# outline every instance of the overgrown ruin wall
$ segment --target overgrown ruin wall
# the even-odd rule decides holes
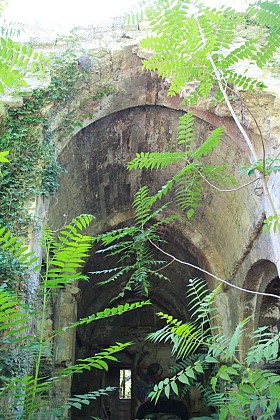
[[[48,209],[48,216],[52,228],[57,229],[80,213],[92,213],[96,218],[90,233],[95,234],[130,223],[133,215],[130,205],[138,188],[146,184],[154,191],[170,178],[171,172],[127,172],[126,165],[137,152],[176,150],[178,118],[185,110],[179,97],[167,97],[168,84],[156,75],[143,71],[141,61],[144,54],[138,47],[138,42],[122,33],[108,48],[95,49],[89,77],[72,103],[62,103],[53,119],[53,128],[56,139],[59,159],[66,172],[62,175],[60,186]],[[238,286],[262,292],[269,290],[279,294],[280,245],[278,233],[261,233],[263,219],[271,213],[259,184],[251,184],[247,188],[232,192],[218,192],[205,183],[202,204],[191,220],[184,218],[164,233],[168,241],[167,250],[182,260],[190,262]],[[154,319],[144,321],[146,315],[139,313],[135,318],[131,318],[124,324],[120,321],[77,331],[67,331],[55,345],[55,367],[71,364],[75,357],[84,356],[119,337],[118,332],[128,340],[134,339],[135,344],[123,364],[134,365],[140,352],[147,351],[152,362],[154,355],[152,350],[143,348],[143,336],[157,326]],[[248,182],[248,177],[239,175],[239,166],[250,162],[249,152],[228,113],[221,105],[211,109],[209,102],[202,102],[191,111],[195,117],[195,146],[200,145],[212,128],[223,127],[224,133],[219,149],[213,152],[208,159],[211,164],[226,164],[233,175],[237,177],[239,185]],[[116,293],[115,287],[99,289],[94,287],[95,280],[92,275],[88,283],[67,287],[58,297],[54,305],[54,324],[49,327],[56,328],[76,319],[77,314],[84,317],[105,307]],[[249,314],[253,315],[252,325],[257,326],[270,317],[272,325],[279,317],[279,305],[263,300],[261,296],[252,296],[223,285],[217,301],[224,331],[230,333],[238,321]],[[279,150],[279,138],[280,130],[279,111],[280,99],[277,92],[266,91],[262,93],[244,94],[244,99],[260,125],[268,155],[275,155]],[[174,281],[170,284],[155,284],[150,298],[158,309],[188,320],[185,298],[186,281],[189,277],[202,276],[198,271],[174,265],[169,273]],[[262,147],[258,129],[242,104],[236,101],[236,106],[241,108],[239,116],[261,157]],[[269,186],[278,210],[280,210],[279,174],[271,175]],[[104,262],[93,254],[86,263],[85,272],[104,267]],[[70,381],[57,388],[57,400],[70,394]],[[110,93],[96,99],[96,95],[105,87],[110,86]],[[69,124],[78,121],[83,125],[68,133]],[[211,276],[204,275],[211,289],[217,284]],[[160,361],[167,366],[167,353],[162,352]],[[78,391],[83,386],[75,382],[73,390]]]

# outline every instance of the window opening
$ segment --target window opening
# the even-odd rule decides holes
[[[129,369],[122,369],[120,370],[119,383],[119,398],[122,399],[131,399],[131,370]]]

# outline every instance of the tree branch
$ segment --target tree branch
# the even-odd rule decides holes
[[[230,102],[227,94],[223,86],[220,74],[218,69],[210,53],[208,53],[207,56],[212,67],[219,87],[229,111],[236,124],[244,139],[249,149],[254,160],[257,161],[258,159],[256,152],[252,143],[250,139],[239,120]],[[265,174],[261,173],[260,172],[260,176],[262,180],[264,190],[266,195],[273,214],[276,214],[277,212],[273,202],[272,198],[268,189],[267,183],[265,178]],[[198,19],[196,19],[199,31],[201,35],[202,40],[206,46],[205,37],[203,33],[202,29],[199,23]]]

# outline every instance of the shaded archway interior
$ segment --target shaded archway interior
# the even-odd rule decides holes
[[[244,282],[244,286],[246,289],[269,293],[278,294],[280,295],[280,286],[278,280],[277,268],[274,263],[268,260],[260,260],[254,263],[248,272]],[[262,295],[258,295],[243,293],[242,298],[242,306],[244,309],[244,318],[253,314],[254,314],[253,323],[254,323],[253,328],[255,329],[259,326],[264,325],[264,319],[269,316],[264,314],[269,310],[264,309],[267,305],[271,307],[275,305],[279,307],[279,301],[271,299],[270,297],[263,297]],[[265,325],[271,325],[270,321]],[[274,289],[275,293],[272,293]]]
[[[50,207],[50,221],[53,228],[58,228],[75,216],[81,213],[90,213],[96,217],[96,222],[90,233],[99,233],[111,228],[116,228],[124,218],[124,213],[130,210],[135,193],[143,185],[148,185],[152,193],[156,191],[170,179],[178,168],[166,169],[155,174],[150,171],[127,171],[126,165],[137,153],[149,151],[171,151],[180,150],[177,143],[178,117],[182,115],[181,111],[158,106],[142,106],[127,109],[105,117],[82,130],[65,146],[60,155],[60,163],[66,170],[61,179],[61,185]],[[171,362],[170,349],[164,346],[148,346],[143,340],[148,333],[157,329],[161,324],[154,312],[159,311],[166,312],[185,321],[190,318],[185,297],[187,278],[202,277],[199,272],[174,263],[166,269],[166,273],[171,279],[171,283],[154,282],[150,297],[154,306],[142,308],[137,312],[131,312],[123,316],[102,321],[77,331],[76,348],[76,358],[87,357],[100,348],[111,344],[115,341],[134,341],[135,345],[121,356],[120,363],[123,367],[130,366],[135,375],[140,361],[147,367],[150,363],[157,362],[164,365],[165,375]],[[257,208],[252,198],[245,200],[247,192],[220,198],[218,194],[206,187],[203,193],[203,203],[192,223],[193,228],[206,237],[223,261],[231,263],[242,241],[239,235],[233,243],[234,226],[232,219],[233,212],[238,223],[238,228],[244,235],[248,230],[247,221],[251,216],[250,211]],[[85,317],[109,305],[111,300],[122,286],[117,284],[103,289],[94,287],[96,280],[90,277],[89,282],[78,285],[81,291],[78,303],[78,316]],[[174,229],[170,229],[166,234],[166,251],[185,261],[205,267],[206,259],[202,250],[196,249],[186,237]],[[206,163],[221,164],[241,161],[242,157],[238,148],[224,135],[221,148],[206,159]],[[81,393],[89,390],[88,384],[97,389],[106,385],[110,377],[98,372],[88,372],[73,381],[73,393]],[[212,130],[211,125],[195,117],[193,147],[200,145]],[[105,268],[108,262],[93,253],[85,265],[85,273]],[[198,398],[189,408],[193,415],[203,414],[203,408]],[[123,419],[129,418],[126,411],[135,412],[136,406],[136,398],[132,398],[131,405],[124,409]],[[88,411],[82,413],[83,417],[101,414]],[[119,407],[116,419],[121,420],[122,407]],[[80,418],[78,412],[73,412],[73,418]],[[107,402],[101,400],[99,410]],[[230,252],[227,245],[230,241],[232,245]],[[117,378],[112,375],[112,385]],[[135,299],[131,294],[127,299]],[[162,255],[156,255],[162,260]],[[116,398],[111,404],[116,404]]]
[[[120,369],[127,368],[131,370],[132,384],[130,406],[127,401],[120,400],[118,390],[106,397],[99,407],[94,404],[87,406],[80,412],[73,410],[72,418],[87,418],[91,415],[101,415],[105,405],[111,414],[111,418],[120,420],[129,418],[133,418],[139,405],[139,370],[145,373],[151,364],[159,363],[163,370],[162,377],[170,376],[169,368],[175,364],[175,357],[171,357],[171,345],[162,343],[157,344],[144,340],[148,334],[161,328],[166,324],[155,314],[161,311],[185,322],[190,320],[191,309],[188,305],[188,280],[192,278],[201,277],[197,270],[174,263],[163,269],[163,274],[169,278],[170,282],[163,280],[151,279],[152,286],[149,296],[152,304],[131,312],[77,328],[76,351],[76,359],[88,357],[118,341],[126,342],[131,341],[135,343],[119,356],[119,364],[111,363],[108,374],[92,372],[87,373],[81,377],[74,378],[72,390],[73,394],[86,393],[103,385],[119,386],[118,377]],[[100,279],[97,274],[89,274],[89,280],[78,285],[81,291],[78,306],[78,318],[88,316],[105,308],[137,300],[146,300],[145,296],[139,296],[132,293],[127,293],[124,298],[111,301],[121,290],[123,285],[122,279],[100,287],[95,286]],[[180,258],[184,258],[193,264],[198,265],[197,259],[189,250],[189,243],[176,231],[171,232],[167,231],[165,235],[166,242],[164,249],[169,252],[175,253]],[[105,258],[93,252],[85,265],[84,272],[99,271],[118,262],[113,258]],[[188,410],[194,414],[203,414],[205,409],[197,395],[197,402],[191,405],[187,400]],[[160,252],[155,250],[155,258],[163,260]]]

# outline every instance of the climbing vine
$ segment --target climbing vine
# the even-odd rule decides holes
[[[77,53],[71,45],[68,49],[51,57],[51,80],[49,86],[45,89],[41,88],[35,89],[30,93],[23,95],[23,105],[18,107],[5,107],[5,114],[0,122],[0,150],[9,151],[9,161],[6,157],[8,152],[1,152],[1,170],[0,185],[1,189],[0,206],[0,225],[4,226],[18,236],[25,237],[30,226],[36,229],[39,222],[30,214],[28,206],[36,196],[51,196],[56,190],[59,184],[59,176],[63,170],[57,159],[55,144],[56,139],[70,135],[77,126],[81,126],[83,119],[91,117],[89,109],[92,102],[111,92],[110,87],[106,86],[86,103],[82,105],[80,115],[69,115],[68,104],[75,98],[82,86],[88,83],[89,72],[77,64]],[[15,287],[21,283],[22,279],[18,265],[14,276],[8,275],[5,280],[10,286]],[[1,270],[3,277],[5,273],[11,273],[10,259],[1,250],[0,259],[3,264]],[[57,131],[53,127],[56,114],[62,110],[66,113]]]

